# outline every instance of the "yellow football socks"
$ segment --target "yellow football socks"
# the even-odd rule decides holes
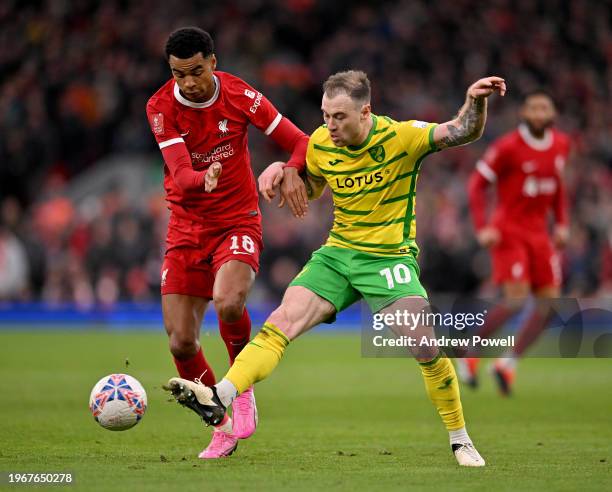
[[[419,363],[423,376],[427,393],[435,406],[446,427],[450,431],[462,429],[465,425],[463,414],[458,382],[454,367],[450,360],[444,356],[439,355],[430,362]]]
[[[251,385],[268,377],[278,364],[283,355],[285,349],[289,343],[289,339],[272,323],[266,322],[259,333],[253,339],[239,354],[225,377],[234,385],[239,394],[248,389]]]
[[[239,354],[225,377],[234,385],[239,394],[243,392],[255,383],[264,379],[269,376],[279,363],[290,340],[274,324],[266,322],[259,333]],[[451,431],[462,429],[465,425],[460,397],[458,382],[454,368],[450,360],[443,356],[439,356],[431,361],[419,364],[422,372],[427,393],[434,404],[447,429]]]

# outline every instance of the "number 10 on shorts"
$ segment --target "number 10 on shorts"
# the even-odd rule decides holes
[[[393,289],[395,287],[395,283],[400,284],[405,284],[410,283],[411,279],[411,274],[409,269],[406,265],[402,264],[396,264],[391,271],[390,267],[380,270],[379,275],[386,277],[387,283],[389,289]]]
[[[231,243],[230,250],[235,254],[253,254],[255,250],[255,246],[253,240],[247,235],[237,236],[239,235],[232,235],[231,238]],[[243,251],[239,251],[240,247],[239,242],[240,242]],[[241,241],[238,239],[241,238]]]

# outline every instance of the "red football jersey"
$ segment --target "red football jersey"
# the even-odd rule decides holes
[[[496,228],[543,233],[547,233],[548,217],[551,210],[555,213],[557,223],[564,225],[567,221],[562,173],[570,151],[570,140],[567,135],[555,129],[547,129],[543,139],[537,139],[531,135],[526,125],[522,124],[515,130],[501,137],[490,146],[481,160],[477,162],[476,169],[488,182],[497,184],[497,203],[490,224]],[[472,210],[478,229],[485,225],[478,218],[479,214],[472,205]]]
[[[181,145],[188,151],[179,167],[174,163],[169,169],[167,158],[164,168],[164,185],[170,210],[176,214],[207,222],[260,222],[256,182],[251,168],[248,147],[247,127],[250,122],[269,136],[283,119],[281,115],[263,95],[239,78],[227,73],[216,71],[213,76],[216,84],[215,93],[209,101],[197,103],[188,100],[181,95],[178,86],[172,78],[149,99],[146,109],[151,129],[163,153],[170,150],[182,152]],[[206,169],[214,162],[222,163],[222,171],[217,188],[209,194],[204,191],[204,177]]]

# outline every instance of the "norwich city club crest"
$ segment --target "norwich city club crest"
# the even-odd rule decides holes
[[[380,163],[384,161],[385,157],[385,150],[383,146],[381,145],[376,145],[376,146],[369,148],[368,151],[373,160]]]

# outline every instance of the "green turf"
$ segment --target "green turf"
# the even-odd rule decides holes
[[[485,469],[460,469],[448,449],[447,434],[426,397],[418,368],[411,360],[361,358],[358,336],[309,334],[291,346],[276,373],[256,388],[261,421],[257,434],[241,444],[233,458],[204,463],[196,455],[207,443],[209,433],[192,413],[167,400],[159,385],[175,372],[166,349],[164,333],[112,333],[108,332],[0,332],[0,471],[69,471],[75,474],[77,490],[354,490],[414,489],[419,490],[610,490],[612,451],[612,365],[610,360],[526,360],[521,364],[515,398],[500,399],[487,377],[479,392],[462,391],[469,432],[488,463]],[[130,431],[114,433],[97,426],[87,409],[89,390],[103,374],[125,371],[139,379],[148,391],[149,407],[143,422]],[[203,337],[208,355],[221,376],[227,365],[223,346],[216,336]],[[131,361],[128,369],[123,365],[126,356]]]

